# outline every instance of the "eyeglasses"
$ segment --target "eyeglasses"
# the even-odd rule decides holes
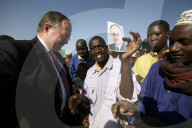
[[[66,35],[61,33],[57,30],[56,30],[62,38],[64,40],[68,40],[69,42],[70,39],[71,38]]]
[[[62,38],[62,39],[67,40],[69,41],[70,39],[71,38],[66,36],[66,35],[59,33]]]
[[[66,36],[66,35],[59,33],[61,37],[65,40],[68,40],[69,42],[70,39],[71,38]]]

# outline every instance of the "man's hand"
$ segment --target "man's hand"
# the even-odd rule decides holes
[[[121,57],[122,60],[126,60],[130,58],[132,54],[136,52],[141,46],[141,38],[139,33],[137,32],[133,33],[135,32],[130,31],[129,33],[133,36],[133,38],[132,42],[130,38],[123,37],[123,40],[128,42],[128,45],[126,45],[126,51]]]
[[[86,125],[84,126],[88,125],[88,118],[90,111],[90,102],[88,98],[84,95],[80,94],[76,94],[72,96],[69,98],[69,109],[70,109],[72,114],[79,114],[81,117],[83,125]]]
[[[139,109],[138,105],[128,102],[124,100],[120,101],[118,101],[114,104],[113,104],[111,109],[114,117],[115,119],[120,120],[120,116],[122,115],[127,116],[133,116],[135,113],[139,111]]]
[[[83,121],[82,119],[82,124],[87,127],[88,127],[89,123],[89,115],[87,115],[84,119]]]

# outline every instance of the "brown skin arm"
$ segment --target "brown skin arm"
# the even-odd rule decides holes
[[[128,42],[128,45],[126,47],[126,51],[123,55],[122,53],[121,60],[122,65],[121,80],[120,89],[120,93],[122,97],[127,98],[131,100],[132,99],[133,91],[133,84],[131,72],[129,66],[130,68],[130,61],[129,63],[131,55],[137,51],[141,46],[141,38],[139,33],[137,32],[133,33],[135,32],[130,31],[129,33],[133,36],[133,38],[132,42],[130,38],[123,38],[123,40]]]

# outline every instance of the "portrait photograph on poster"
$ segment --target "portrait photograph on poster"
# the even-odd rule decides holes
[[[110,51],[121,52],[125,52],[126,50],[125,45],[126,47],[124,40],[123,42],[122,37],[124,37],[124,34],[123,27],[118,24],[113,22],[107,21],[107,27],[108,31],[107,29],[108,35],[108,46]]]

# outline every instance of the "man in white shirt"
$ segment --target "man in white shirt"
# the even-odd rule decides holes
[[[92,128],[115,128],[119,127],[119,126],[118,122],[114,119],[111,111],[111,107],[117,100],[117,98],[122,99],[122,96],[127,100],[131,102],[136,102],[137,100],[137,95],[140,91],[140,87],[136,81],[136,80],[133,74],[131,75],[129,63],[129,59],[132,54],[139,48],[141,44],[141,40],[139,34],[136,34],[132,32],[131,33],[133,36],[134,34],[135,42],[133,42],[127,46],[127,52],[122,55],[122,57],[121,61],[117,59],[113,59],[113,57],[112,56],[108,54],[107,49],[106,43],[105,43],[104,39],[98,36],[93,37],[90,41],[89,44],[90,51],[93,57],[95,58],[96,62],[88,71],[85,80],[84,89],[86,96],[90,99],[91,105],[91,111],[89,115],[89,127]],[[130,84],[131,85],[126,85],[127,81],[130,80],[132,81],[132,76],[134,85]],[[129,96],[127,97],[124,96],[124,93],[129,93]],[[131,46],[132,45],[136,46],[133,50]],[[124,40],[128,41],[129,39],[124,38]],[[120,92],[122,95],[121,97]]]

